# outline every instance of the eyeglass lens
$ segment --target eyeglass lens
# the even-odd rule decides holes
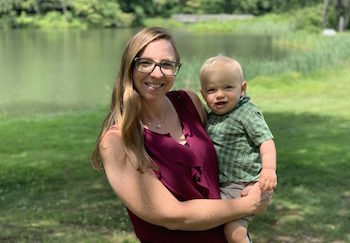
[[[163,61],[159,63],[157,63],[152,60],[140,58],[136,58],[138,59],[135,59],[136,67],[137,70],[141,72],[148,73],[152,73],[156,66],[159,66],[161,71],[163,75],[175,76],[179,70],[180,64],[176,62],[168,61]]]

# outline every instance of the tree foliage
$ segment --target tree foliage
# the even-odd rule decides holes
[[[132,15],[122,12],[119,5],[116,1],[110,0],[75,0],[73,4],[73,9],[74,15],[82,19],[87,22],[89,26],[96,27],[100,26],[105,27],[125,27],[130,25],[133,19]]]
[[[90,27],[128,27],[134,25],[142,25],[144,19],[148,17],[168,17],[175,13],[204,14],[217,14],[221,13],[232,14],[247,14],[260,15],[272,12],[289,12],[301,8],[306,8],[318,6],[323,3],[319,0],[0,0],[0,25],[9,25],[12,27],[24,27],[21,23],[26,22],[48,20],[53,19],[51,18],[64,20],[68,26],[78,22],[83,23]],[[341,12],[346,25],[349,21],[350,4],[350,0],[328,0],[327,25],[336,27]],[[307,13],[311,19],[316,17],[310,13]],[[325,18],[322,12],[320,18]],[[57,14],[63,16],[63,18],[57,16]],[[44,17],[47,15],[51,17]]]

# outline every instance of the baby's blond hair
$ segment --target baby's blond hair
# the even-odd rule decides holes
[[[234,73],[235,73],[235,79],[237,79],[241,82],[244,82],[244,77],[243,72],[241,66],[238,61],[229,57],[221,55],[220,55],[209,58],[205,61],[200,71],[200,80],[202,88],[204,84],[204,83],[208,78],[211,72],[219,70],[225,68],[232,68]]]

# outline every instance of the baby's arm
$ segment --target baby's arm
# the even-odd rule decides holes
[[[260,175],[259,184],[262,191],[268,191],[274,189],[277,185],[276,164],[276,151],[274,141],[271,139],[264,142],[260,145],[260,151],[262,158],[262,169],[260,173]]]

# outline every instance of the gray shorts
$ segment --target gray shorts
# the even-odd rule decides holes
[[[220,195],[222,199],[229,199],[240,198],[241,196],[241,192],[248,183],[241,183],[237,184],[237,183],[228,182],[226,183],[220,184]],[[249,222],[253,220],[254,216],[251,215],[247,216],[235,221],[233,221],[240,224],[246,228],[248,227]]]

